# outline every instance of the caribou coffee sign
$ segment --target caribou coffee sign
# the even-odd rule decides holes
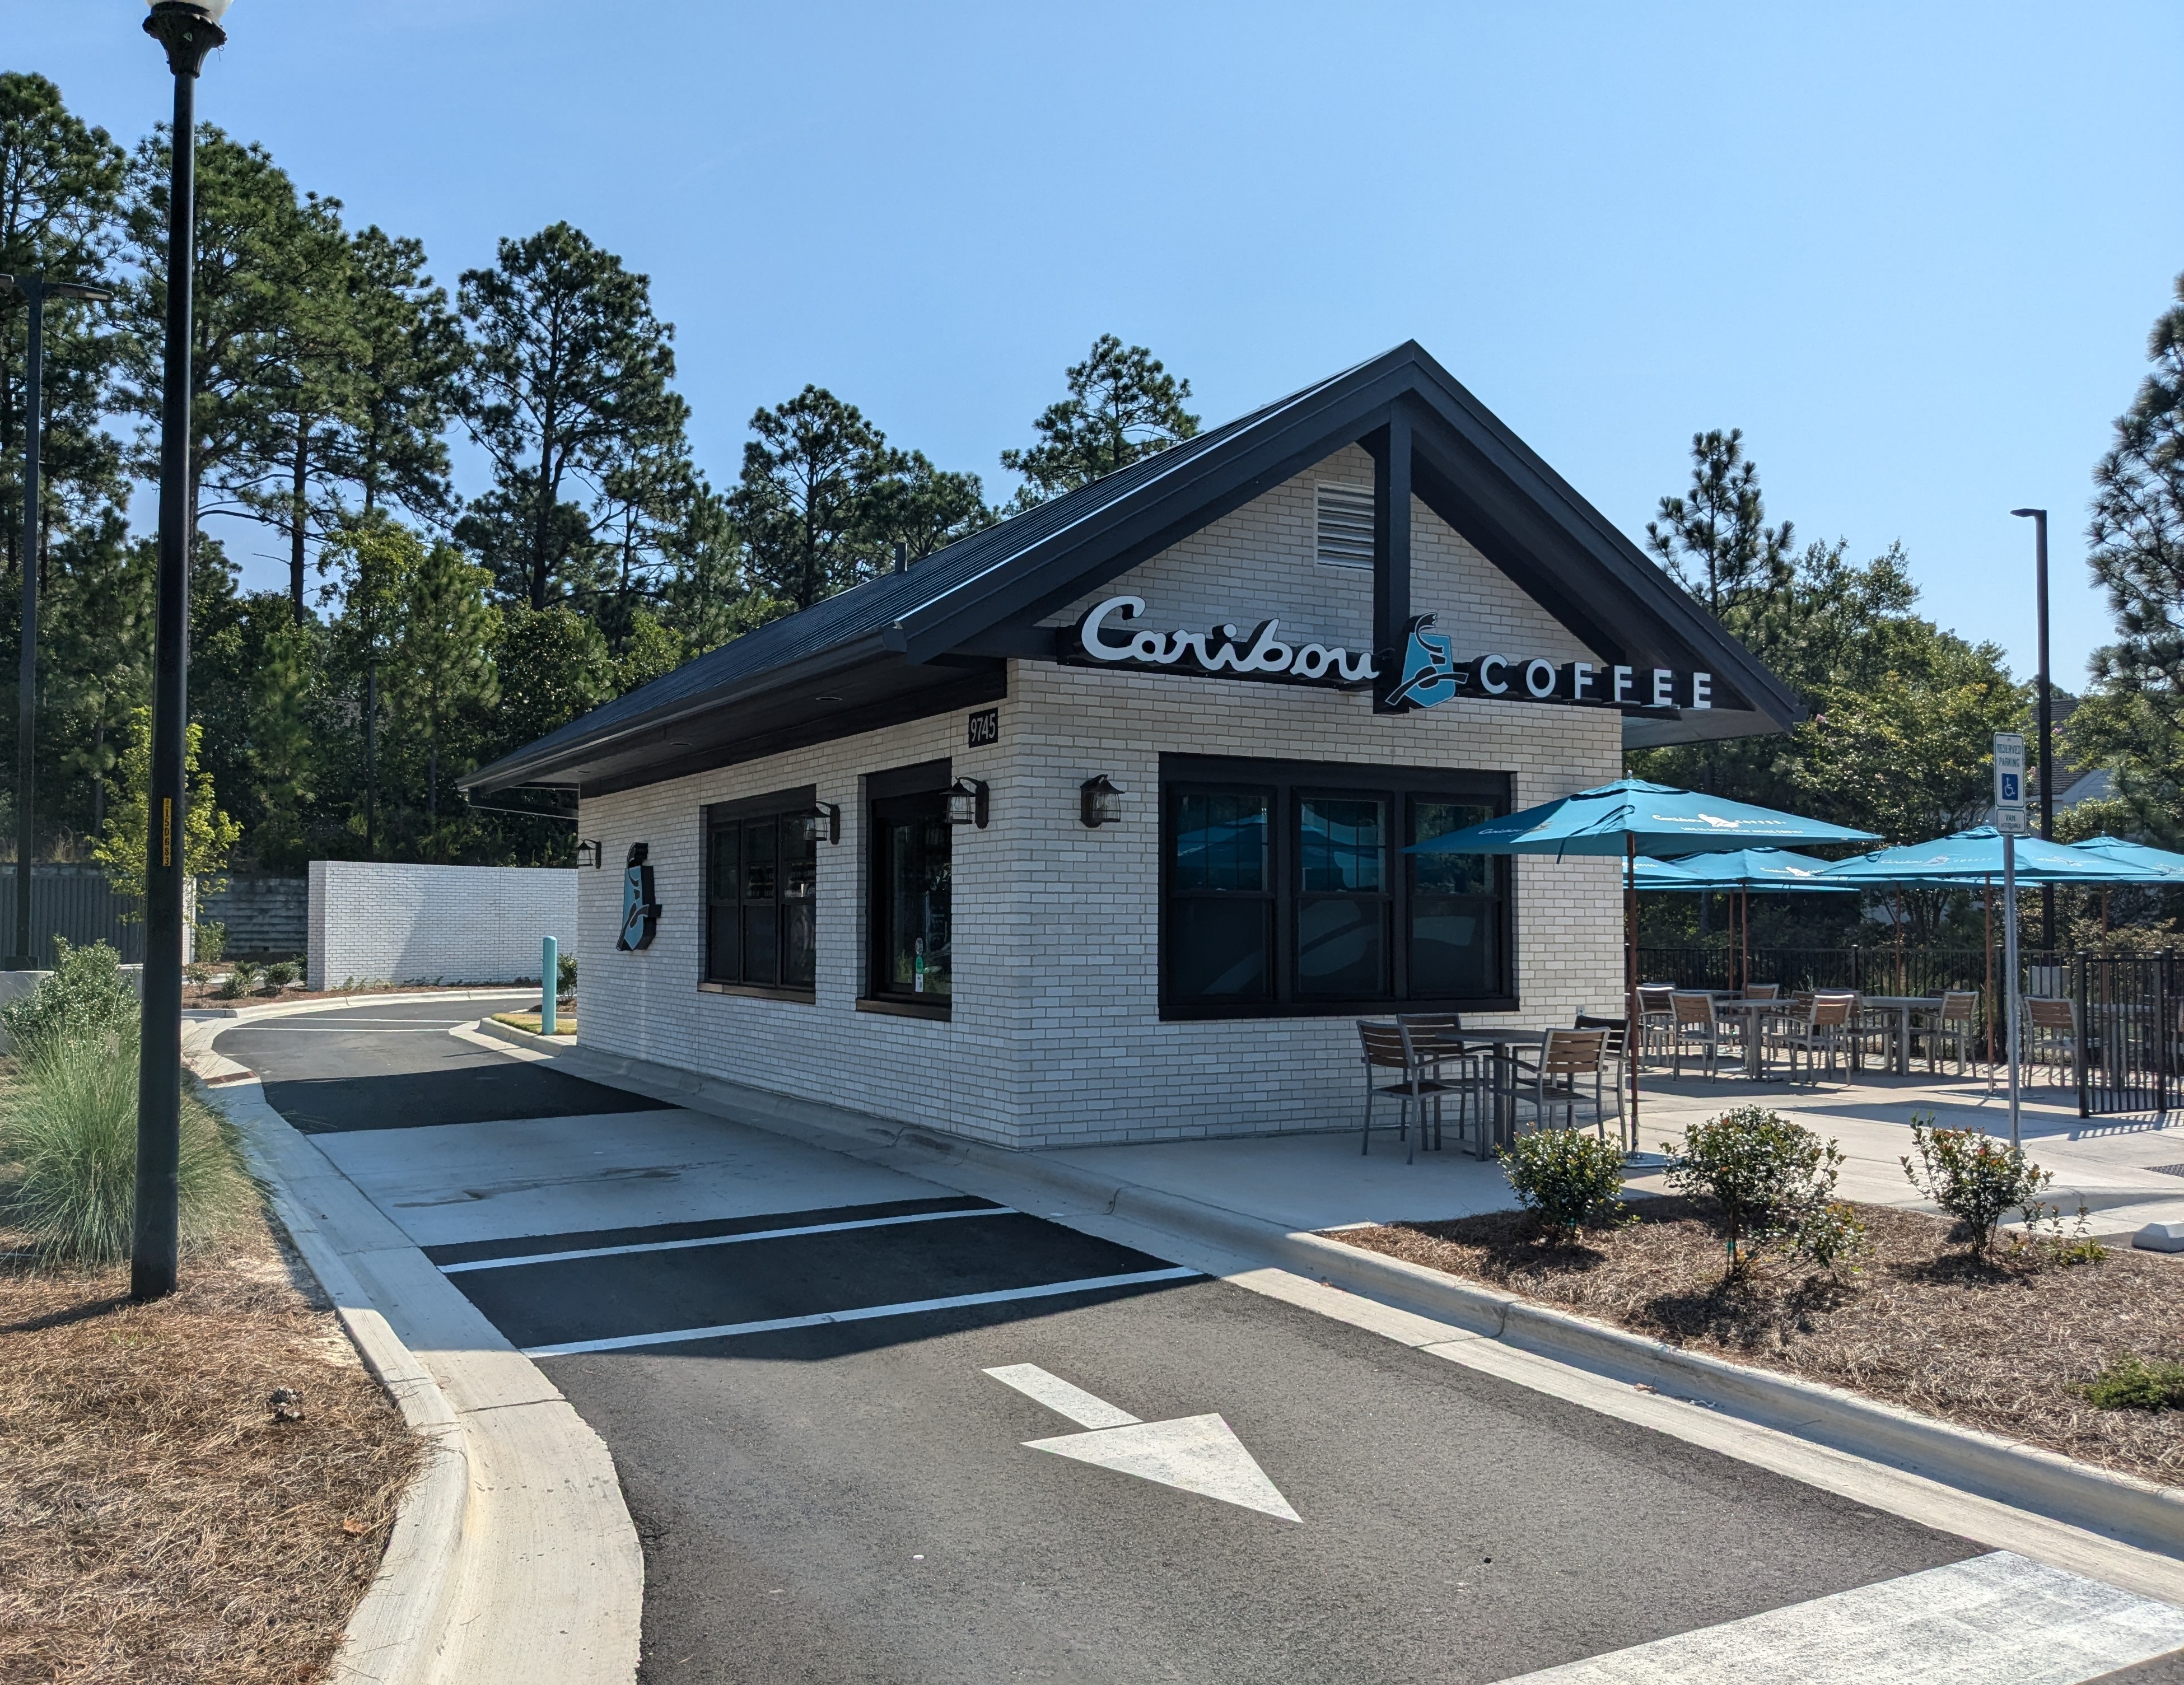
[[[1387,677],[1385,705],[1405,711],[1432,706],[1457,698],[1638,710],[1710,709],[1712,674],[1490,653],[1458,661],[1451,634],[1435,629],[1435,615],[1417,616],[1408,622],[1399,663],[1368,651],[1283,637],[1279,617],[1260,619],[1245,635],[1234,622],[1166,632],[1133,625],[1147,611],[1144,599],[1122,594],[1098,603],[1057,636],[1058,655],[1063,661],[1141,670],[1175,670],[1201,676],[1359,689]]]

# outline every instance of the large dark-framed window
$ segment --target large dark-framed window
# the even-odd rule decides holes
[[[866,992],[857,1003],[861,1009],[935,1018],[950,1017],[953,994],[952,896],[953,831],[946,812],[951,762],[939,760],[870,775],[866,779],[868,868],[868,970]]]
[[[811,1001],[816,998],[816,851],[822,821],[815,817],[816,787],[805,787],[710,806],[705,811],[705,988]]]
[[[1505,773],[1166,755],[1162,757],[1160,1001],[1163,1019],[1326,1015],[1404,1010],[1511,1010],[1517,1005],[1511,960],[1513,875],[1506,856],[1407,855],[1405,847],[1509,811],[1510,778]]]

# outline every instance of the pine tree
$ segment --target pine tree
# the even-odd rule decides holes
[[[1142,346],[1126,346],[1112,333],[1096,340],[1085,360],[1065,371],[1069,396],[1049,407],[1033,424],[1040,442],[1027,449],[1003,450],[1001,466],[1025,477],[1011,510],[1029,508],[1196,435],[1201,419],[1182,407],[1190,395],[1190,382],[1167,375],[1163,365]]]

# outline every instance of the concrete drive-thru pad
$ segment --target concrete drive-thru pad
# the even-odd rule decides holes
[[[270,1186],[277,1213],[374,1369],[434,1448],[424,1476],[404,1498],[380,1574],[351,1622],[333,1677],[348,1685],[626,1685],[635,1677],[640,1630],[644,1562],[606,1447],[534,1365],[518,1353],[318,1148],[332,1136],[306,1137],[268,1104],[252,1072],[211,1049],[212,1039],[239,1027],[226,1017],[185,1024],[184,1057],[242,1135],[254,1171]],[[240,1014],[247,1022],[347,1010],[370,1015],[424,1006],[446,1015],[384,1041],[447,1043],[446,1024],[480,1010],[436,996],[376,996],[362,1008],[349,1002],[302,1003]]]

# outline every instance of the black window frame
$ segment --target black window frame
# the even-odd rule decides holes
[[[709,806],[704,809],[700,886],[705,919],[699,988],[704,992],[816,1002],[817,834],[816,786],[808,785]],[[747,842],[756,828],[772,826],[771,874],[765,896],[751,896]],[[809,939],[802,951],[811,973],[810,981],[789,981],[800,903],[809,923]],[[767,913],[758,943],[771,950],[771,964],[754,964],[749,951],[756,914]],[[718,855],[724,835],[734,838],[734,864],[728,884],[722,884]],[[804,895],[791,894],[796,865],[811,868]]]
[[[1493,954],[1499,970],[1487,993],[1457,996],[1412,993],[1412,901],[1427,899],[1417,889],[1414,856],[1404,855],[1421,802],[1451,801],[1502,814],[1511,812],[1512,775],[1482,770],[1163,754],[1161,758],[1158,940],[1159,1015],[1162,1021],[1384,1015],[1393,1011],[1508,1012],[1518,1009],[1514,942],[1518,880],[1513,856],[1496,856],[1494,890],[1480,897],[1494,903]],[[1383,932],[1384,992],[1315,995],[1299,988],[1297,946],[1300,912],[1322,892],[1303,890],[1301,830],[1304,801],[1315,798],[1376,800],[1384,804],[1381,889],[1375,896]],[[1268,985],[1262,996],[1209,1000],[1182,997],[1174,985],[1176,909],[1202,895],[1222,895],[1234,901],[1263,899],[1268,909]],[[1247,892],[1182,891],[1173,880],[1179,809],[1184,795],[1209,794],[1263,795],[1268,802],[1268,890],[1262,898]]]
[[[864,988],[855,1003],[859,1011],[943,1021],[951,1018],[955,974],[952,960],[954,829],[946,822],[947,792],[953,781],[951,760],[944,758],[869,774],[865,778],[864,825],[866,884]],[[892,875],[886,825],[894,811],[905,806],[937,811],[948,837],[950,878],[950,989],[945,996],[900,987],[893,980],[891,929]]]

